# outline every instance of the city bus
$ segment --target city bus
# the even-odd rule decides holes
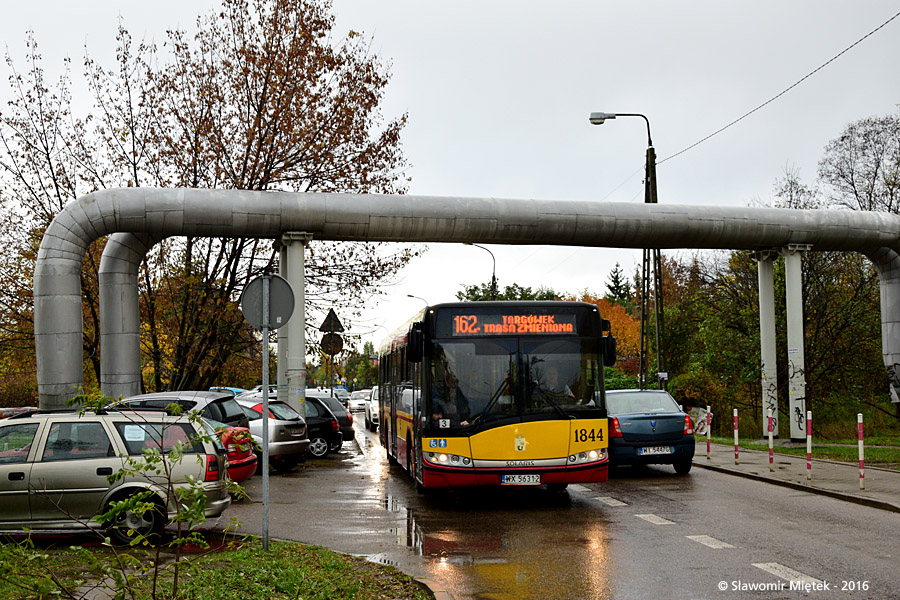
[[[379,436],[390,461],[404,467],[420,489],[505,485],[537,485],[556,490],[564,489],[569,483],[606,482],[608,474],[608,426],[605,404],[604,367],[615,363],[615,338],[595,305],[579,302],[507,301],[448,303],[430,306],[384,342],[379,351]]]

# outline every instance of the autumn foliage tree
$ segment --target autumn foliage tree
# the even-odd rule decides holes
[[[301,192],[403,193],[407,181],[399,137],[407,119],[404,114],[385,122],[378,108],[389,79],[388,67],[371,52],[371,40],[355,32],[337,36],[327,0],[222,0],[221,8],[198,19],[195,34],[170,29],[165,44],[134,43],[124,24],[118,28],[116,62],[106,67],[86,57],[83,71],[93,99],[93,109],[81,118],[73,115],[69,66],[54,85],[47,83],[34,35],[28,35],[28,71],[19,74],[9,56],[11,98],[2,115],[2,211],[11,229],[4,228],[3,277],[14,284],[7,292],[6,343],[34,347],[29,329],[32,256],[45,226],[66,203],[94,190],[118,187],[188,187]],[[222,376],[258,364],[250,352],[255,343],[237,309],[239,293],[250,279],[276,259],[271,244],[254,239],[171,238],[155,246],[141,272],[142,350],[147,389],[191,389],[219,383]],[[417,251],[381,244],[312,242],[306,272],[308,315],[335,305],[354,316],[379,283],[390,279]],[[84,273],[86,383],[99,378],[99,331],[95,281],[102,240],[88,253]]]
[[[627,312],[626,308],[620,304],[605,297],[600,297],[584,291],[579,297],[573,296],[565,299],[586,302],[597,306],[602,318],[610,321],[611,332],[616,337],[616,350],[618,361],[616,368],[628,375],[636,375],[639,369],[639,360],[640,322]]]

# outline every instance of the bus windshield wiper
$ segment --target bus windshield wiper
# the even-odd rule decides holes
[[[488,414],[493,408],[506,389],[512,387],[511,377],[508,374],[501,383],[497,390],[493,393],[489,402],[481,412],[477,416],[473,418],[472,425],[477,425],[483,423],[487,418]]]

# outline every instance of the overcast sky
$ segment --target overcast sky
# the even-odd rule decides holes
[[[642,173],[647,139],[643,120],[622,118],[594,127],[587,120],[592,111],[644,113],[649,118],[658,159],[659,203],[744,206],[754,201],[771,203],[774,184],[788,168],[812,185],[825,145],[849,123],[865,117],[895,113],[900,102],[900,17],[786,94],[739,123],[681,155],[665,160],[780,93],[899,12],[898,1],[771,0],[735,1],[514,1],[334,0],[338,35],[352,28],[373,37],[373,51],[391,64],[392,78],[382,110],[387,119],[406,112],[410,119],[403,136],[403,150],[411,164],[409,193],[424,195],[585,200],[643,203]],[[209,0],[158,0],[140,3],[110,0],[5,2],[0,35],[18,65],[23,63],[25,30],[33,28],[48,70],[69,55],[78,75],[85,45],[94,58],[111,57],[119,15],[135,37],[163,41],[166,27],[192,28],[196,15],[219,4]],[[402,281],[368,312],[364,323],[345,323],[377,342],[424,304],[410,293],[433,303],[453,300],[462,285],[490,281],[492,260],[486,251],[462,245],[435,244],[403,272]],[[496,246],[492,245],[500,287],[513,283],[573,293],[586,289],[603,294],[610,270],[618,261],[629,276],[640,264],[640,252],[631,250]]]

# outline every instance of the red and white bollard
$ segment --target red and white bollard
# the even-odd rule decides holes
[[[865,490],[864,459],[863,423],[863,417],[862,413],[858,413],[858,437],[859,459],[859,486],[860,490]]]
[[[706,421],[706,431],[707,459],[711,459],[711,407],[707,404],[705,417]]]
[[[812,412],[807,410],[807,421],[806,425],[807,431],[807,480],[811,480],[812,476],[811,470],[812,468],[811,460],[812,450]]]
[[[768,414],[768,433],[767,431],[768,438],[769,460],[769,468],[770,472],[774,472],[774,453],[773,434],[774,430],[773,423],[773,413],[772,409],[769,409]]]
[[[739,456],[738,433],[738,410],[734,408],[733,413],[734,433],[735,465],[739,464]]]

